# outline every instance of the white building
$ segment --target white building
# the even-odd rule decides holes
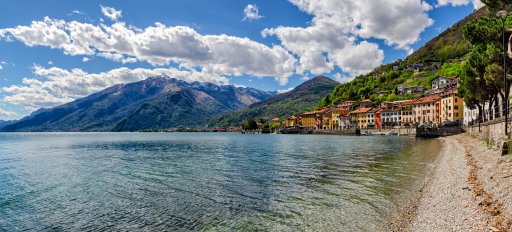
[[[456,87],[457,85],[458,80],[459,79],[448,77],[439,76],[432,80],[431,84],[432,88],[430,89],[434,90],[443,89],[449,87]]]
[[[470,122],[475,121],[476,123],[479,116],[479,113],[478,108],[472,109],[470,109],[464,102],[464,107],[463,112],[464,116],[463,120],[463,124],[464,126],[468,126]],[[489,107],[489,105],[490,104],[486,103],[484,105],[484,111],[487,111]],[[488,112],[484,112],[486,118],[489,118],[489,114]],[[494,114],[494,112],[491,112],[491,114]]]
[[[381,127],[383,128],[396,126],[400,125],[401,119],[401,114],[399,109],[385,109],[380,112],[381,121]]]
[[[374,128],[375,126],[375,112],[372,110],[371,110],[367,112],[367,127],[370,128]]]

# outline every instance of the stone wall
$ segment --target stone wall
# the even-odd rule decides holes
[[[393,131],[398,133],[401,135],[410,135],[414,136],[416,133],[416,129],[414,128],[408,128],[410,129],[404,128],[400,128],[402,129],[360,129],[361,133],[363,133],[366,131],[368,131],[372,133],[381,132],[386,132]],[[338,135],[353,135],[357,134],[355,129],[350,129],[348,130],[313,130],[313,134],[319,134]]]
[[[464,128],[467,133],[487,143],[494,148],[501,149],[504,142],[508,141],[508,136],[505,135],[505,123],[503,119],[499,119],[491,122],[481,123],[479,127],[478,124],[473,126],[468,126]],[[509,134],[511,129],[509,122]]]

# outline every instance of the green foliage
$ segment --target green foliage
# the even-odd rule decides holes
[[[453,62],[451,63],[444,63],[442,66],[441,70],[437,73],[438,75],[450,77],[459,76],[461,72],[462,68],[462,67],[461,63],[457,62]],[[435,75],[434,78],[436,77]]]
[[[511,2],[508,0],[481,0],[482,4],[483,3],[490,8],[490,11],[496,11],[504,9],[510,9]]]
[[[396,101],[398,99],[396,95],[393,93],[392,93],[389,95],[388,96],[386,100],[389,101]]]
[[[254,130],[258,129],[258,127],[257,122],[253,119],[251,119],[244,122],[243,127],[244,130]]]
[[[502,39],[502,24],[501,20],[494,18],[482,17],[482,18],[474,20],[466,25],[463,29],[464,38],[471,43],[472,47],[471,51],[468,55],[467,60],[461,65],[460,93],[468,107],[481,109],[484,102],[496,102],[499,95],[503,99],[505,95],[504,90],[505,88],[503,80],[503,68],[502,60],[503,56]],[[511,16],[506,18],[506,25],[510,27]]]
[[[269,128],[274,129],[281,127],[282,123],[280,122],[270,122],[269,124]]]

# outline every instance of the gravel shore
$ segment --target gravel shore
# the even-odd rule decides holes
[[[510,219],[510,211],[512,204],[512,178],[506,177],[512,174],[512,156],[501,157],[498,151],[489,150],[483,143],[466,135],[459,135],[440,139],[443,143],[441,152],[435,162],[434,171],[426,178],[425,186],[421,191],[421,195],[418,200],[417,207],[408,229],[410,231],[508,231],[512,230]]]

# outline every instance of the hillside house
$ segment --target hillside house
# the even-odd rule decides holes
[[[432,88],[431,89],[435,91],[436,90],[451,88],[457,88],[458,78],[452,77],[447,77],[439,76],[432,80],[431,84]]]

